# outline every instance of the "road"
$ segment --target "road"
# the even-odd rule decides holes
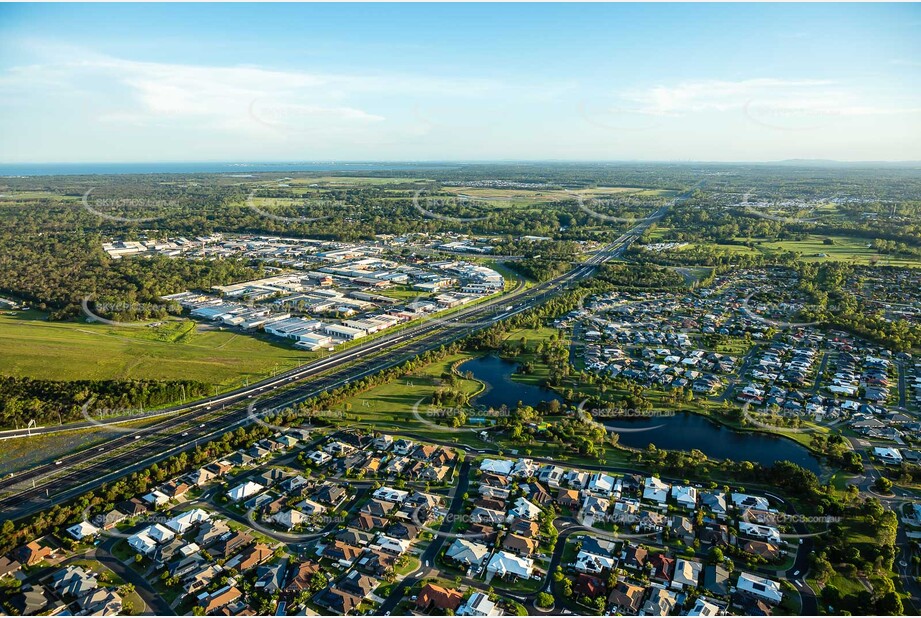
[[[467,492],[469,485],[470,459],[466,457],[460,468],[458,476],[458,483],[454,488],[448,513],[441,523],[433,539],[420,557],[420,569],[407,576],[396,585],[378,611],[382,614],[388,615],[394,611],[399,603],[408,597],[407,592],[418,582],[434,570],[433,566],[437,557],[440,553],[445,541],[449,536],[457,515],[461,513],[464,507],[464,501],[463,497]]]
[[[449,322],[430,320],[329,356],[240,389],[173,408],[171,416],[151,426],[124,434],[90,450],[79,452],[0,480],[0,512],[5,518],[18,519],[74,498],[107,483],[237,428],[255,422],[254,415],[241,404],[258,402],[258,413],[293,405],[361,378],[398,365],[424,352],[455,341],[474,331],[533,308],[558,294],[561,289],[590,277],[601,263],[620,257],[647,228],[667,212],[666,205],[568,272],[549,281],[511,293],[452,314]],[[59,426],[31,430],[32,435],[60,431]],[[496,307],[507,305],[514,308],[497,314]]]

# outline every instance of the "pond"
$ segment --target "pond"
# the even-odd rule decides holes
[[[712,421],[704,416],[690,413],[678,413],[674,416],[649,417],[611,420],[604,423],[611,429],[623,428],[629,431],[619,432],[619,442],[625,446],[644,449],[651,443],[662,449],[689,451],[696,448],[711,458],[753,462],[767,466],[786,459],[818,474],[821,469],[819,461],[803,446],[789,439],[756,432],[741,432]]]
[[[520,400],[524,405],[535,406],[541,402],[545,402],[554,400],[562,402],[562,398],[554,391],[545,387],[522,383],[514,381],[512,377],[518,367],[518,363],[504,360],[493,355],[474,358],[461,364],[458,369],[462,373],[469,371],[473,374],[474,378],[486,384],[486,390],[475,397],[473,404],[499,409],[503,404],[513,409]]]
[[[821,471],[820,461],[804,447],[790,439],[754,432],[741,432],[714,422],[702,416],[689,413],[678,413],[673,416],[650,417],[610,420],[606,423],[608,427],[630,429],[620,433],[620,443],[629,447],[644,449],[651,443],[662,449],[687,451],[698,449],[710,458],[752,462],[770,466],[777,461],[788,460],[816,473]],[[461,372],[471,371],[474,377],[487,385],[487,390],[476,397],[472,403],[498,409],[504,404],[512,408],[520,401],[527,405],[536,406],[539,402],[553,400],[562,401],[561,397],[551,389],[513,381],[512,376],[519,364],[491,355],[468,360],[458,367]]]

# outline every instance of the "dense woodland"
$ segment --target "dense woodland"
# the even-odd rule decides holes
[[[91,418],[103,418],[141,412],[185,398],[194,398],[208,395],[210,385],[193,381],[113,380],[53,381],[0,376],[0,428],[24,427],[31,421],[40,426],[83,420],[83,408]]]

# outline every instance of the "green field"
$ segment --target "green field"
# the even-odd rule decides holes
[[[843,236],[822,236],[812,235],[804,241],[787,241],[763,242],[757,247],[764,252],[782,251],[793,251],[801,253],[801,259],[805,261],[844,261],[860,264],[876,263],[883,265],[921,267],[921,260],[905,257],[882,255],[867,246],[869,242],[865,239],[861,239]],[[825,238],[831,238],[835,243],[829,246],[823,242]]]
[[[49,322],[37,311],[0,313],[0,374],[51,380],[95,380],[114,379],[195,380],[214,384],[218,391],[267,377],[273,372],[291,368],[314,358],[315,354],[295,349],[284,342],[275,343],[250,334],[240,334],[186,321],[168,322],[161,328],[122,327],[76,322]]]

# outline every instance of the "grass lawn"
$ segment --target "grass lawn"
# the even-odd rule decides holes
[[[0,374],[51,380],[154,379],[166,380],[187,379],[214,384],[221,390],[267,377],[275,370],[279,371],[300,365],[314,357],[313,353],[297,350],[283,342],[274,343],[249,334],[244,335],[186,321],[169,322],[161,328],[120,327],[82,322],[47,322],[39,311],[0,314]]]
[[[846,261],[858,264],[868,264],[874,261],[881,265],[921,267],[921,260],[904,257],[882,255],[867,247],[868,240],[842,236],[830,236],[810,235],[807,239],[800,241],[787,241],[765,242],[758,245],[758,249],[766,253],[781,251],[793,251],[801,253],[803,261]],[[830,238],[835,242],[831,245],[824,244],[824,238]]]

